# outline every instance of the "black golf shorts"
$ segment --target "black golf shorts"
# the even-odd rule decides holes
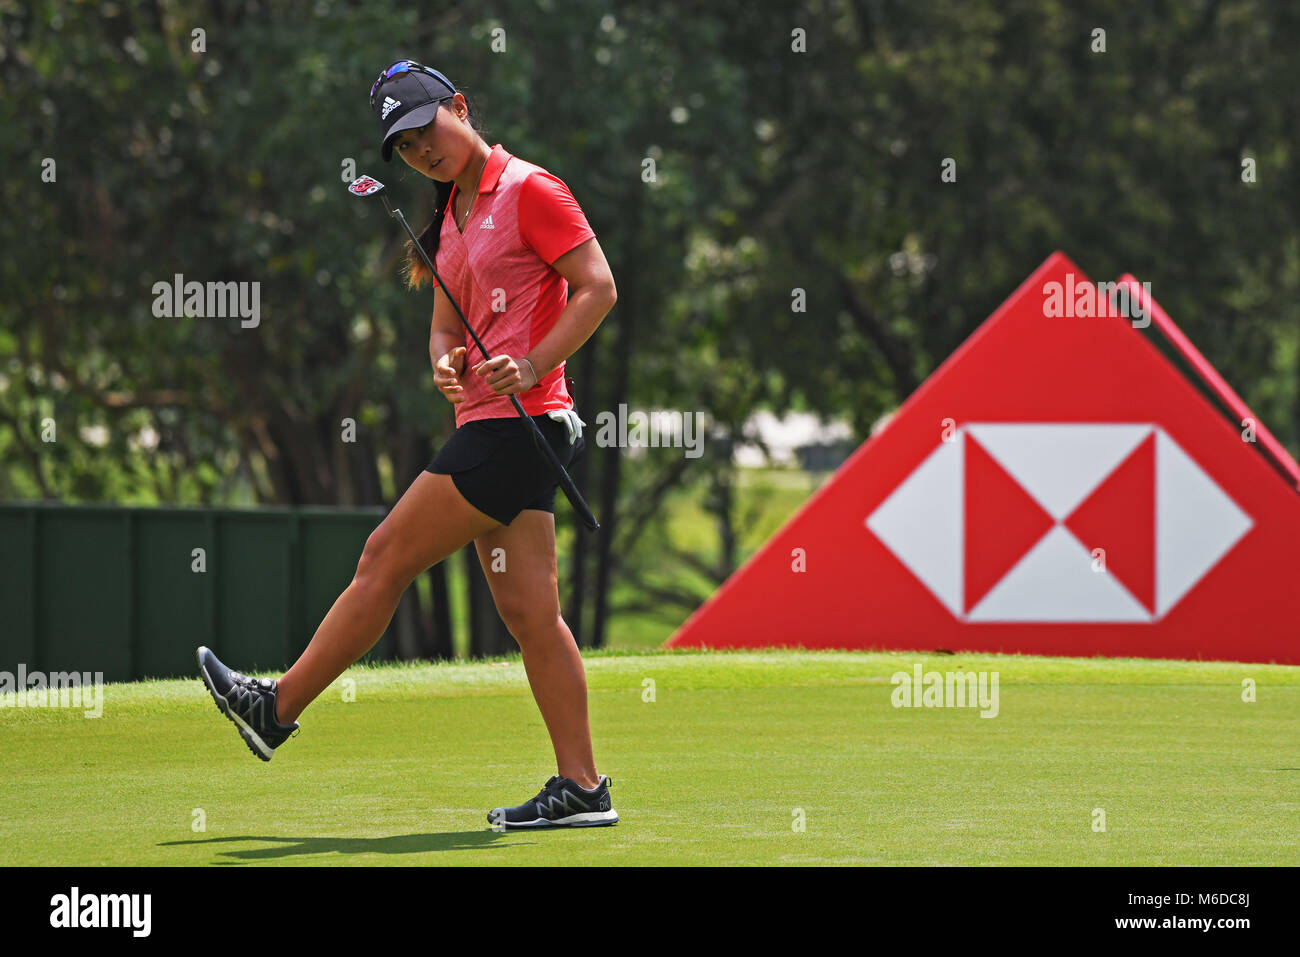
[[[492,418],[470,421],[457,428],[426,468],[428,472],[450,475],[456,487],[471,505],[507,526],[523,509],[533,509],[552,512],[558,483],[524,420],[517,415],[506,418]],[[585,440],[581,436],[570,446],[566,424],[544,414],[531,417],[565,469],[585,450]]]

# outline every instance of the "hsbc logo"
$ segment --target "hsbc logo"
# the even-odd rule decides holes
[[[1175,607],[1253,527],[1254,521],[1162,427],[1148,423],[967,423],[934,449],[865,519],[866,526],[956,619],[967,622],[1156,622]],[[1096,554],[1105,556],[1099,569]]]

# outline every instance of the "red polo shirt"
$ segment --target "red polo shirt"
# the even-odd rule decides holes
[[[544,169],[513,156],[497,143],[492,149],[481,176],[478,193],[463,233],[457,227],[453,210],[458,190],[454,186],[442,224],[436,264],[441,277],[490,354],[522,357],[549,332],[567,303],[568,283],[551,265],[557,258],[595,236],[583,212],[564,182]],[[455,405],[457,427],[475,419],[518,416],[508,397],[495,394],[483,378],[468,371],[483,360],[478,348],[466,332],[466,374],[461,377],[465,400]],[[564,377],[564,362],[518,397],[529,416],[574,407]]]

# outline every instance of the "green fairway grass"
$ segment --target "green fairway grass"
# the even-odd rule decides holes
[[[486,810],[532,797],[555,770],[548,739],[518,658],[477,663],[352,668],[302,715],[302,731],[265,764],[251,754],[196,678],[106,686],[102,718],[69,709],[0,707],[0,863],[7,865],[559,865],[1067,864],[1090,865],[1300,865],[1300,740],[1300,668],[1249,664],[992,656],[775,651],[586,654],[595,752],[623,821],[611,828],[497,834],[486,825]],[[928,670],[999,672],[999,714],[981,719],[977,709],[894,708],[890,676],[919,662]],[[1242,701],[1243,678],[1256,682],[1256,702]],[[344,679],[355,680],[355,702],[343,701]],[[1094,831],[1095,808],[1104,810],[1106,831]],[[192,828],[199,808],[207,829]]]

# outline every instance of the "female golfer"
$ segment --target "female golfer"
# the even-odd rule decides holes
[[[530,686],[551,737],[558,771],[531,801],[489,811],[489,824],[507,828],[603,825],[617,823],[606,776],[597,773],[589,731],[584,667],[575,642],[559,611],[553,507],[557,482],[507,396],[516,395],[566,468],[584,448],[580,423],[566,385],[564,361],[588,339],[617,300],[611,270],[581,209],[561,179],[486,142],[463,94],[439,71],[408,60],[395,63],[373,84],[370,101],[381,129],[384,160],[395,150],[407,165],[438,184],[437,214],[419,239],[493,359],[483,361],[440,287],[435,286],[429,349],[436,387],[455,408],[456,430],[367,540],[352,581],[332,606],[304,653],[278,681],[251,679],[226,667],[205,647],[197,649],[201,674],[211,694],[255,754],[265,760],[300,727],[296,719],[311,702],[378,641],[394,613],[400,596],[417,575],[474,540],[499,613],[520,646]],[[408,249],[409,284],[414,288],[432,277],[413,249]]]

